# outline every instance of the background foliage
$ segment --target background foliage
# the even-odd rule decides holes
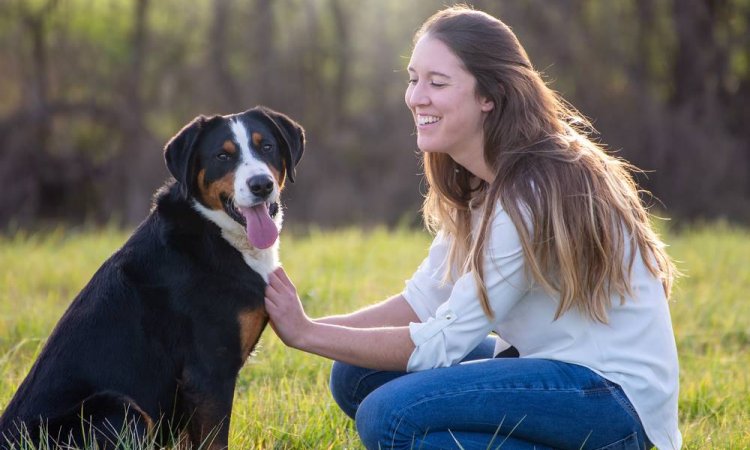
[[[234,113],[262,103],[285,112],[305,125],[309,143],[296,186],[291,186],[285,201],[293,212],[289,221],[322,224],[418,222],[420,172],[411,119],[402,101],[412,34],[423,20],[446,3],[442,0],[192,0],[0,0],[0,177],[4,182],[0,203],[0,227],[35,224],[47,220],[136,223],[146,215],[152,193],[167,176],[160,151],[167,139],[197,114]],[[610,148],[648,172],[638,180],[660,199],[669,216],[690,218],[723,216],[746,222],[750,215],[750,0],[506,0],[477,0],[470,3],[501,18],[516,31],[534,63],[556,90],[593,120]]]

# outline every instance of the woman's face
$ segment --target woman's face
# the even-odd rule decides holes
[[[418,133],[417,144],[420,151],[448,153],[459,164],[483,154],[483,123],[485,115],[495,106],[492,102],[476,95],[476,78],[466,70],[460,59],[440,39],[432,38],[428,34],[421,37],[415,46],[408,66],[409,84],[405,94],[405,101],[412,113]]]

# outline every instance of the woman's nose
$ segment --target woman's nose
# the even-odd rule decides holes
[[[422,84],[416,81],[407,88],[405,98],[407,106],[411,108],[418,106],[423,106],[429,103],[429,97],[426,92]]]

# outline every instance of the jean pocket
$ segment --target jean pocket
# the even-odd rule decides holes
[[[640,446],[638,438],[638,433],[635,432],[625,438],[597,449],[595,450],[641,450],[643,447]]]
[[[610,389],[612,395],[615,399],[623,408],[626,412],[630,414],[635,421],[640,424],[641,422],[640,418],[632,403],[627,396],[621,386],[615,383],[608,380],[605,380]]]

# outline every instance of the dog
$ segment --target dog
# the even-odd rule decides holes
[[[79,447],[95,439],[100,448],[112,448],[124,428],[138,437],[150,436],[162,443],[179,436],[183,445],[215,449],[226,448],[237,373],[253,351],[268,321],[264,306],[264,293],[269,273],[279,266],[278,239],[283,213],[278,201],[286,179],[293,183],[295,171],[305,149],[304,128],[284,114],[260,106],[236,115],[198,116],[171,139],[164,148],[165,163],[173,178],[155,194],[151,211],[125,244],[102,265],[60,319],[28,374],[0,418],[0,449],[18,443],[23,433],[34,442]]]

